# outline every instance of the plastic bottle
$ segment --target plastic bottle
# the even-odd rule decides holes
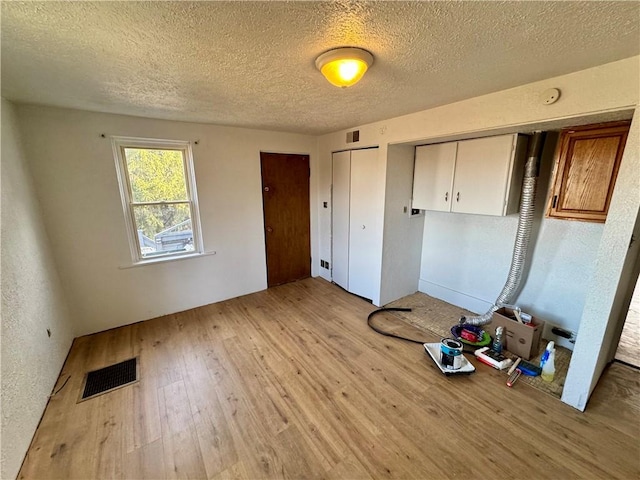
[[[552,382],[554,378],[555,372],[555,347],[549,353],[548,357],[542,369],[541,377],[544,381],[548,382]]]
[[[499,325],[496,329],[496,333],[495,338],[492,344],[492,350],[496,352],[497,353],[501,353],[502,351],[502,345],[503,327]]]
[[[552,350],[554,350],[554,342],[550,341],[547,345],[541,357],[540,364],[540,368],[543,368],[548,358],[551,351]]]

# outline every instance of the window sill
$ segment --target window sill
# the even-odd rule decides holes
[[[187,254],[162,258],[156,258],[152,259],[144,260],[128,265],[122,265],[117,268],[122,269],[127,269],[141,267],[151,265],[161,264],[188,259],[197,258],[205,256],[216,255],[217,251],[210,251],[206,252]]]

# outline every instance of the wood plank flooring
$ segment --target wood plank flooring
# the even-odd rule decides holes
[[[635,366],[640,367],[640,281],[638,281],[634,291],[617,350],[614,358]]]
[[[604,376],[584,414],[522,383],[509,390],[505,385],[506,375],[480,364],[472,376],[444,377],[417,345],[381,336],[366,327],[366,317],[375,307],[320,279],[308,279],[243,297],[76,339],[56,387],[68,383],[50,400],[18,478],[48,479],[271,478],[311,479],[392,478],[636,478],[640,477],[639,413],[639,373],[621,365],[611,366]],[[134,356],[140,356],[141,382],[77,404],[84,373]]]

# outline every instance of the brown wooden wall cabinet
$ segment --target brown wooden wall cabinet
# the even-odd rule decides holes
[[[554,176],[547,213],[548,217],[598,222],[605,221],[626,141],[630,122],[616,122],[612,123],[583,126],[562,130],[556,156]]]

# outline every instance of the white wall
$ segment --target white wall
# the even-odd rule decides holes
[[[310,136],[199,124],[176,122],[44,107],[21,106],[19,116],[27,155],[44,212],[44,217],[79,334],[91,333],[211,303],[261,290],[267,288],[260,165],[260,151],[309,154],[311,165],[311,237],[317,239],[317,139]],[[199,141],[192,146],[205,250],[217,254],[125,269],[131,262],[111,145],[109,135]],[[312,240],[313,273],[317,274],[318,263],[317,244]]]
[[[384,226],[380,304],[383,305],[409,294],[415,293],[419,274],[424,219],[424,215],[411,216],[411,205],[414,163],[414,147],[405,145],[391,145],[388,147],[385,197]]]
[[[409,143],[415,144],[471,138],[478,136],[556,128],[615,117],[618,112],[629,112],[635,110],[639,97],[639,56],[562,76],[379,122],[351,128],[360,130],[360,141],[349,148],[379,145],[383,152],[387,145]],[[613,299],[586,286],[590,277],[597,276],[601,268],[594,260],[602,254],[607,226],[555,220],[540,222],[538,240],[532,257],[531,278],[522,288],[522,300],[553,321],[583,330],[590,324],[607,325]],[[510,260],[517,218],[495,218],[432,213],[425,218],[421,275],[435,284],[448,284],[460,289],[457,296],[459,303],[475,301],[476,310],[482,310],[486,302],[493,302],[505,280]],[[320,180],[319,191],[321,197],[330,196],[330,152],[346,148],[345,131],[322,136],[319,142]],[[632,207],[623,208],[621,203],[611,205],[609,218],[624,217],[624,227],[613,229],[607,241],[629,242],[627,223]],[[319,219],[320,233],[320,254],[330,251],[330,230],[326,229],[331,211],[321,210]],[[561,89],[561,99],[553,105],[543,105],[539,99],[540,93],[549,88]],[[638,192],[628,183],[619,181],[615,189],[618,197],[637,196]],[[600,308],[589,318],[585,318],[583,308],[587,297]],[[449,265],[437,252],[445,247],[457,253]],[[572,381],[588,388],[594,379],[583,376]],[[598,356],[601,345],[584,346],[593,356]],[[610,281],[612,276],[610,272],[602,275]],[[489,276],[481,274],[489,268],[491,272]],[[457,249],[446,246],[453,241]],[[493,291],[493,285],[499,285],[498,291]]]
[[[42,220],[42,213],[34,192],[32,180],[27,168],[15,117],[14,106],[2,98],[1,151],[2,167],[1,188],[1,276],[2,282],[1,367],[2,440],[0,477],[4,479],[15,478],[71,345],[74,334],[65,299]]]

